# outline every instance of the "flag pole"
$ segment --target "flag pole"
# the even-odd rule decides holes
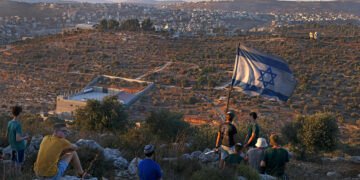
[[[225,113],[227,113],[229,109],[229,105],[231,94],[232,89],[233,89],[234,80],[235,76],[234,78],[233,76],[232,81],[229,85],[229,89],[227,99],[227,103]],[[239,54],[240,42],[239,42],[237,50],[237,57]]]

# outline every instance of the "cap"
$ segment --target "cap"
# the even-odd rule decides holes
[[[149,144],[145,146],[144,149],[144,153],[147,154],[152,153],[154,150],[154,146],[150,144]]]

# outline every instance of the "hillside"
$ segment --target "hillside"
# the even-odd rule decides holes
[[[189,9],[187,10],[196,9],[211,9],[216,10],[237,11],[258,12],[265,13],[269,13],[274,12],[283,14],[288,13],[321,13],[326,12],[337,13],[354,14],[358,16],[360,15],[360,13],[358,10],[360,7],[360,2],[355,0],[349,1],[325,2],[286,2],[274,0],[237,0],[233,1],[213,2],[197,2],[181,4],[169,5],[162,8],[177,9]]]
[[[26,117],[32,120],[24,125],[24,132],[34,131],[48,134],[51,127],[51,121],[43,121],[37,112],[54,110],[56,96],[62,93],[81,89],[96,76],[102,74],[133,78],[154,82],[156,86],[126,110],[131,127],[125,132],[118,132],[114,135],[90,134],[75,131],[71,133],[72,143],[83,137],[90,137],[98,141],[104,147],[120,149],[129,162],[147,142],[168,143],[176,142],[182,145],[178,149],[171,146],[162,152],[161,157],[169,157],[199,150],[203,152],[205,148],[212,148],[217,130],[217,126],[204,126],[204,129],[191,126],[191,136],[181,137],[178,132],[184,120],[205,124],[216,125],[222,121],[221,117],[226,107],[226,102],[223,97],[227,95],[227,89],[222,87],[230,81],[238,43],[240,43],[283,58],[288,63],[298,83],[292,96],[287,103],[281,104],[258,97],[252,97],[233,91],[229,109],[236,111],[235,124],[238,128],[240,142],[245,136],[249,111],[258,112],[262,136],[267,137],[272,133],[279,133],[285,124],[294,120],[297,115],[311,115],[316,113],[331,112],[339,127],[339,141],[335,151],[325,156],[358,156],[360,145],[360,117],[359,113],[360,91],[360,44],[359,27],[351,24],[335,25],[306,24],[302,26],[276,28],[273,33],[255,33],[245,32],[233,37],[209,37],[201,36],[173,38],[161,33],[125,32],[118,31],[110,32],[89,31],[68,33],[42,37],[14,43],[7,49],[0,49],[0,92],[0,112],[7,114],[11,105],[20,104],[25,108]],[[337,171],[345,177],[356,177],[358,173],[358,165],[341,159],[315,163],[292,161],[289,165],[290,177],[328,179],[326,172]],[[171,129],[165,128],[165,132],[171,136],[159,135],[145,130],[141,131],[134,126],[135,122],[143,122],[148,118],[151,111],[157,111],[166,109],[180,113],[168,114],[181,122]],[[194,163],[187,161],[182,164],[161,164],[168,167],[167,177],[175,177],[174,168],[186,175],[187,168],[186,163]],[[319,40],[308,39],[308,32],[321,32],[322,36]],[[186,149],[185,144],[190,138],[195,142],[191,148]],[[112,83],[105,80],[102,84],[110,87]],[[2,126],[8,118],[2,114]],[[100,173],[106,172],[103,166]],[[164,117],[155,115],[155,119]],[[31,128],[33,127],[42,127],[45,129]]]

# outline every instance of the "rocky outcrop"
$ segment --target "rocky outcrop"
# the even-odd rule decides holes
[[[114,149],[106,148],[104,150],[104,157],[105,159],[103,160],[108,161],[112,161],[116,159],[118,157],[122,155],[120,151],[118,149]]]
[[[39,135],[34,135],[36,136],[33,136],[27,150],[27,155],[30,156],[34,154],[37,154],[40,148],[40,145],[43,139],[43,136]]]
[[[339,173],[335,172],[328,172],[327,175],[329,177],[336,178],[340,178],[341,176]]]
[[[104,151],[104,148],[99,145],[96,141],[92,140],[89,140],[82,139],[78,140],[75,144],[80,148],[86,148],[95,150],[100,151]]]
[[[220,157],[219,154],[215,153],[211,153],[207,154],[205,153],[210,152],[212,151],[209,149],[205,149],[204,152],[199,155],[199,160],[201,163],[205,163],[212,162],[219,160]]]
[[[131,175],[136,175],[137,171],[137,166],[141,161],[143,159],[139,158],[134,158],[130,163],[128,167],[128,170]]]
[[[351,156],[353,157],[349,158],[349,162],[350,161],[353,163],[360,164],[360,156]]]

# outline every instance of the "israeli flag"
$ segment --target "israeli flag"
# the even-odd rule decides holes
[[[282,102],[286,102],[291,95],[297,83],[295,79],[286,62],[280,58],[270,55],[265,54],[256,50],[241,45],[238,49],[238,53],[236,57],[235,62],[232,81],[232,85],[234,89],[242,92],[249,95],[254,96],[262,96],[267,98],[271,100]]]

